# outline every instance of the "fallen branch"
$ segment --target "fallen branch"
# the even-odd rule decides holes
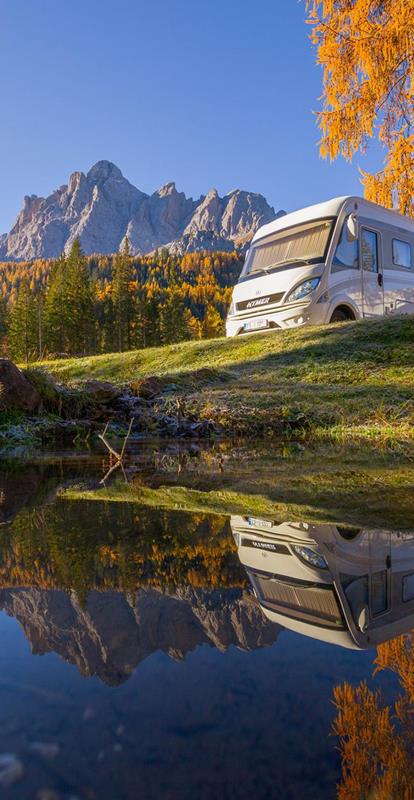
[[[131,433],[134,420],[133,416],[130,421],[129,428],[124,440],[121,452],[116,451],[111,444],[107,441],[106,436],[109,426],[109,422],[106,423],[104,430],[102,434],[98,434],[98,436],[104,444],[108,450],[115,458],[118,464],[121,464],[124,458],[126,450],[127,443]]]

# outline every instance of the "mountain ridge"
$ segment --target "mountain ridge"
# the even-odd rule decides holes
[[[118,686],[125,682],[142,662],[155,652],[162,651],[174,660],[184,660],[187,654],[202,645],[208,645],[224,652],[231,646],[247,651],[269,646],[275,643],[282,628],[267,620],[254,596],[240,590],[219,590],[209,591],[187,587],[168,592],[155,589],[138,590],[135,595],[114,591],[90,591],[85,604],[80,603],[75,593],[56,590],[41,590],[31,587],[22,587],[9,590],[0,590],[0,608],[19,622],[32,649],[33,654],[57,653],[66,661],[75,665],[83,676],[97,675],[107,686]]]
[[[118,252],[128,236],[131,254],[144,255],[164,247],[179,255],[196,250],[233,250],[246,245],[259,227],[284,213],[275,211],[261,194],[235,188],[221,198],[214,187],[196,200],[177,190],[175,182],[169,181],[150,195],[137,188],[124,177],[120,169],[110,161],[102,160],[93,165],[87,173],[79,171],[71,173],[67,184],[63,184],[46,197],[26,195],[21,209],[10,231],[0,236],[0,261],[32,260],[38,258],[54,258],[69,250],[76,238],[80,239],[85,254],[108,254]]]

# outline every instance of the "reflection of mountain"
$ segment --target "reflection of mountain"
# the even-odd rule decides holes
[[[0,591],[0,608],[19,621],[34,653],[39,654],[54,651],[67,661],[76,665],[84,676],[96,675],[108,685],[118,685],[125,681],[138,664],[159,649],[174,658],[181,659],[198,645],[209,644],[223,651],[233,644],[247,651],[275,643],[280,628],[266,620],[254,598],[240,590],[233,590],[208,592],[198,589],[185,588],[170,594],[152,589],[138,591],[134,596],[114,591],[90,593],[84,606],[80,605],[76,595],[56,590],[41,591],[32,587]]]

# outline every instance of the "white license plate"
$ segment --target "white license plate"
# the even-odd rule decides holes
[[[252,331],[264,329],[268,328],[269,324],[267,319],[258,319],[254,320],[244,323],[244,331]]]
[[[273,526],[273,522],[268,520],[252,517],[248,517],[248,525],[251,526],[262,528],[272,528]]]

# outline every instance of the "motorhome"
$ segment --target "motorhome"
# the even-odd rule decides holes
[[[260,228],[254,236],[238,282],[234,289],[226,325],[227,336],[235,336],[260,331],[295,328],[302,325],[314,325],[394,314],[414,313],[414,220],[358,197],[340,197],[287,214]]]
[[[414,532],[405,532],[361,529],[331,524],[310,524],[302,522],[281,523],[253,517],[231,516],[231,526],[240,560],[246,570],[254,593],[266,617],[285,628],[320,640],[352,649],[368,649],[414,628]]]

